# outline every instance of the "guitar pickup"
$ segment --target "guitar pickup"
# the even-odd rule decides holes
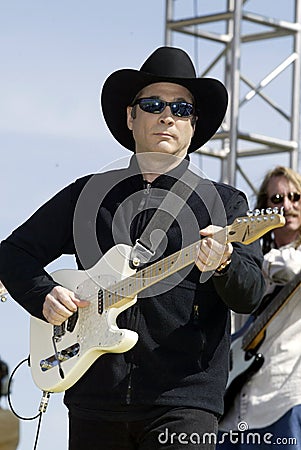
[[[78,354],[80,349],[80,345],[77,343],[73,345],[62,350],[57,353],[57,357],[54,355],[40,361],[40,367],[43,372],[44,372],[53,368],[57,366],[61,363],[66,361],[72,358]]]

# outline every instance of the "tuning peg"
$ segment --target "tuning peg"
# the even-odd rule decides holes
[[[264,214],[263,210],[256,209],[254,210],[249,210],[246,212],[246,216],[250,218],[252,220],[254,220],[254,217],[258,217],[256,218],[258,219],[260,215]]]
[[[261,210],[257,208],[253,210],[247,210],[246,215],[246,216],[250,218],[255,217],[258,219],[261,218],[258,216],[263,216],[275,214],[279,214],[284,215],[284,209],[282,206],[280,209],[277,207],[272,207],[274,208],[269,207],[265,209],[261,209]],[[265,217],[264,217],[265,219],[267,218]]]
[[[6,297],[7,292],[2,282],[0,280],[0,300],[1,302],[5,302],[7,299],[7,295]]]

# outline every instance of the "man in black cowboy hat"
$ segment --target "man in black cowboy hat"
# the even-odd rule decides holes
[[[0,276],[9,292],[31,315],[57,326],[67,321],[67,327],[54,327],[54,334],[73,333],[74,321],[78,346],[72,347],[76,355],[68,354],[69,361],[51,365],[53,357],[43,371],[60,377],[56,385],[64,386],[68,377],[68,364],[81,359],[82,348],[96,335],[101,336],[94,345],[102,347],[102,355],[80,369],[65,393],[65,403],[69,410],[69,450],[122,449],[196,448],[214,449],[218,418],[223,412],[223,396],[228,374],[228,355],[230,336],[230,309],[243,313],[251,312],[260,302],[264,286],[261,271],[262,256],[258,244],[229,243],[216,232],[239,216],[244,216],[248,208],[244,194],[232,187],[204,179],[190,170],[188,154],[207,142],[220,126],[227,108],[227,92],[218,80],[197,78],[190,57],[182,49],[161,47],[150,56],[139,70],[124,69],[113,73],[104,84],[101,95],[103,116],[112,134],[120,144],[134,153],[128,167],[84,177],[62,190],[0,244]],[[45,272],[44,267],[63,253],[74,254],[79,268],[87,270],[88,278],[71,290]],[[112,335],[122,342],[114,346],[107,344]],[[93,315],[84,313],[94,307],[97,296],[99,301]],[[200,229],[204,238],[199,242]],[[82,317],[88,317],[87,327]]]

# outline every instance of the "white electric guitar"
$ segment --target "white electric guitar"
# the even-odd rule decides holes
[[[61,392],[71,387],[88,369],[98,357],[106,353],[120,353],[128,351],[136,344],[138,337],[136,332],[125,329],[119,329],[116,323],[116,319],[120,313],[134,304],[139,293],[174,273],[195,262],[199,250],[200,240],[181,250],[138,271],[131,269],[129,263],[130,259],[131,247],[123,244],[119,244],[110,249],[98,262],[93,268],[87,271],[73,270],[60,270],[52,274],[53,279],[61,285],[73,291],[80,298],[90,301],[90,305],[85,308],[79,308],[75,314],[60,326],[55,326],[31,316],[30,351],[30,363],[33,380],[40,389],[49,392]],[[232,225],[227,226],[214,234],[214,239],[224,242],[240,242],[247,245],[256,240],[269,231],[285,225],[285,218],[280,214],[269,211],[270,213],[237,218]]]

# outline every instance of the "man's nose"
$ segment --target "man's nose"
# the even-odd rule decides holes
[[[289,199],[287,195],[285,195],[283,201],[283,205],[282,205],[285,211],[288,210],[292,209],[292,208],[294,204],[294,202],[293,202]]]
[[[171,113],[171,108],[168,104],[164,109],[160,115],[160,120],[166,122],[174,122],[174,118],[172,112]]]

